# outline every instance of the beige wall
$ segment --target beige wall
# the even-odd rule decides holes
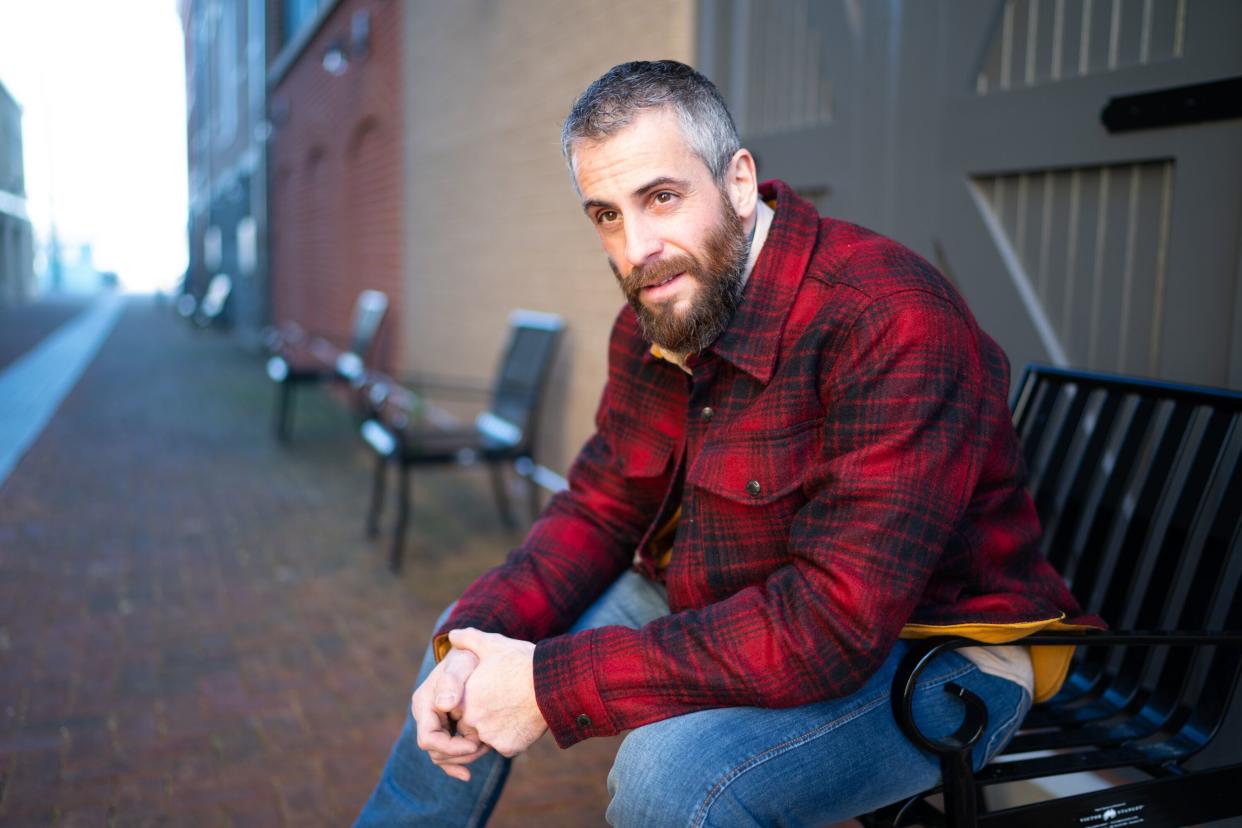
[[[406,199],[402,370],[407,374],[443,376],[480,383],[491,377],[503,341],[508,311],[520,307],[559,313],[568,320],[568,332],[549,392],[539,461],[562,473],[592,428],[592,418],[605,377],[607,333],[622,300],[595,235],[580,209],[559,153],[559,128],[575,96],[608,68],[625,60],[667,58],[692,61],[695,9],[692,0],[633,0],[624,4],[562,0],[518,2],[424,0],[413,3],[404,18],[405,143]]]

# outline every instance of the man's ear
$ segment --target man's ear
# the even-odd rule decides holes
[[[756,165],[753,157],[747,149],[741,148],[734,154],[727,168],[725,178],[725,189],[732,205],[744,225],[754,216],[758,198]]]

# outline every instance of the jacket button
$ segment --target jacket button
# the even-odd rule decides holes
[[[706,406],[701,409],[700,414],[701,419],[707,421],[711,420],[714,414],[713,410],[710,406]]]
[[[588,728],[593,724],[590,716],[584,713],[579,715],[575,718],[578,725],[583,728]]]
[[[760,495],[762,490],[761,483],[757,480],[750,480],[746,485],[746,490],[751,496],[756,497]]]

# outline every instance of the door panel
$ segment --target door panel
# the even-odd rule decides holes
[[[953,0],[914,2],[702,0],[700,66],[721,84],[764,176],[781,177],[812,198],[823,211],[886,232],[934,261],[963,291],[980,321],[1004,346],[1015,366],[1034,360],[1213,384],[1242,386],[1242,119],[1111,134],[1101,125],[1100,112],[1113,97],[1242,75],[1242,4],[1205,0]]]

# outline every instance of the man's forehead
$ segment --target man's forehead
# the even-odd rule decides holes
[[[598,189],[639,188],[647,182],[661,178],[687,178],[709,173],[705,165],[687,142],[675,113],[664,109],[642,112],[621,130],[598,139],[577,139],[573,145],[574,175],[579,191],[586,202],[596,195],[589,191]]]

